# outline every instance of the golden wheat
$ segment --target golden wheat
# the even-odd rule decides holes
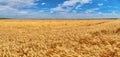
[[[120,57],[120,20],[0,20],[0,57]]]

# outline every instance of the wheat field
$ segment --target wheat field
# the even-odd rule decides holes
[[[120,57],[120,20],[0,20],[0,57]]]

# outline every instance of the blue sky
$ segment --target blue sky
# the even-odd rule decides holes
[[[42,19],[73,19],[90,18],[120,18],[120,0],[0,0],[0,17],[3,18],[31,18],[35,19],[33,18]]]

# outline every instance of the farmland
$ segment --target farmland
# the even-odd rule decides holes
[[[0,57],[120,57],[120,20],[0,20]]]

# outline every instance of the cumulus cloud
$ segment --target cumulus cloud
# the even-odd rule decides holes
[[[19,16],[26,15],[29,13],[27,11],[19,9],[22,8],[29,8],[34,6],[35,4],[36,6],[35,0],[6,0],[8,1],[4,0],[0,0],[0,16],[5,16],[9,17],[7,16],[13,17],[17,16],[15,17]]]
[[[65,10],[61,4],[60,3],[57,7],[53,8],[51,8],[51,11],[55,11],[60,13],[63,12],[68,12],[70,8],[67,7]],[[66,9],[67,9],[67,10],[66,11]]]
[[[6,16],[4,17],[11,17],[9,18],[14,17],[26,15],[29,13],[26,11],[21,10],[14,8],[13,8],[9,6],[4,6],[0,5],[0,9],[1,7],[0,12],[0,17]]]
[[[77,9],[81,7],[83,5],[91,2],[91,0],[69,0],[65,1],[63,4],[59,4],[57,7],[50,9],[53,11],[64,12],[68,12],[72,10],[72,9],[75,5],[75,4],[79,3],[79,5],[75,8]]]
[[[0,0],[0,5],[6,5],[17,8],[24,7],[30,7],[36,5],[34,2],[36,0],[6,0],[8,1],[4,0]]]
[[[41,3],[41,5],[45,5],[47,3]]]
[[[73,6],[77,3],[85,4],[90,2],[92,0],[68,0],[69,1],[65,1],[63,4],[63,6]]]
[[[66,1],[61,5],[66,6],[72,6],[76,4],[76,3],[80,1],[78,0],[67,0],[69,1]]]
[[[11,13],[12,14],[17,12],[19,10],[9,7],[11,6],[0,6],[0,14],[6,14]]]

